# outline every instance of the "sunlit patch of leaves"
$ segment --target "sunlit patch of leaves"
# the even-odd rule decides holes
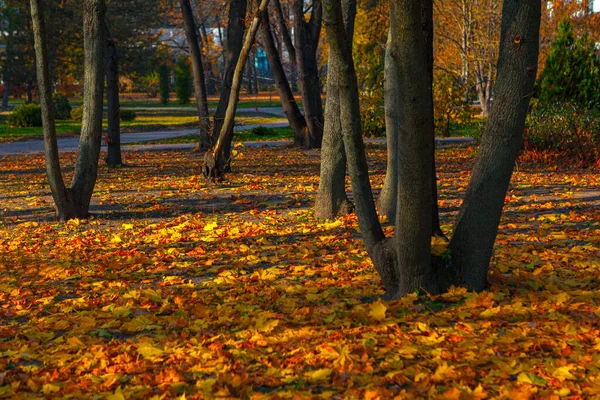
[[[591,172],[566,173],[518,170],[507,198],[489,281],[489,290],[475,295],[455,286],[439,297],[416,292],[388,304],[376,298],[383,293],[379,281],[360,239],[354,214],[332,221],[316,221],[311,210],[318,186],[318,153],[276,148],[242,149],[223,185],[209,185],[199,177],[198,155],[185,152],[124,153],[130,167],[117,170],[101,168],[91,219],[54,223],[41,156],[14,156],[1,159],[2,223],[0,227],[0,397],[85,397],[94,394],[112,399],[180,397],[193,398],[394,398],[450,398],[594,396],[600,395],[600,277],[600,213],[597,175]],[[472,149],[440,150],[440,202],[446,234],[454,221],[472,162]],[[379,188],[383,182],[384,150],[379,146],[370,152],[373,185]],[[391,235],[394,226],[386,222],[384,229]],[[72,167],[72,155],[64,163]]]

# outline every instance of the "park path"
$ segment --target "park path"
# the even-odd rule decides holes
[[[139,144],[131,145],[131,143],[145,142],[182,137],[198,133],[198,129],[186,129],[182,130],[160,131],[121,134],[121,142],[125,150],[134,151],[163,150],[192,149],[198,145],[194,143],[172,144]],[[259,108],[241,108],[236,111],[243,113],[259,113],[270,114],[282,117],[282,119],[277,121],[261,124],[238,125],[233,129],[236,131],[251,130],[257,127],[277,128],[288,127],[290,122],[283,119],[285,115],[281,108],[271,107],[263,107]],[[44,149],[43,140],[29,140],[20,142],[4,143],[0,144],[0,156],[43,153]],[[78,137],[58,138],[59,152],[72,152],[77,151],[79,141]],[[292,141],[259,141],[255,142],[244,142],[244,145],[251,147],[264,146],[276,146],[291,145]],[[441,138],[436,140],[438,145],[447,145],[469,143],[472,138]],[[384,138],[366,139],[367,143],[386,143]],[[164,110],[164,108],[142,107],[131,107],[138,110]],[[172,110],[188,110],[192,108],[168,108]],[[106,144],[102,142],[102,149],[106,150]]]

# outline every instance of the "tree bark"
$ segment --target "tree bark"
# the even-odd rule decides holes
[[[210,124],[207,95],[207,91],[202,57],[198,37],[198,32],[189,0],[180,0],[180,4],[183,18],[187,41],[192,63],[193,75],[196,104],[198,112],[200,127],[200,142],[199,144],[200,150],[206,150],[210,148],[212,144],[210,134]]]
[[[107,39],[106,68],[107,96],[108,138],[106,162],[109,167],[114,167],[122,165],[122,158],[120,140],[120,110],[119,87],[119,77],[118,58],[115,43],[110,34],[107,24],[105,20],[104,27]]]
[[[304,0],[294,0],[293,6],[294,16],[294,34],[296,54],[296,62],[298,67],[300,87],[302,96],[304,111],[308,129],[304,143],[304,147],[309,149],[321,147],[323,135],[324,120],[317,54],[323,13],[321,0],[313,0],[312,11],[309,22],[305,21],[304,10]]]
[[[280,96],[283,110],[287,118],[294,133],[295,145],[302,145],[297,141],[305,136],[306,124],[304,117],[300,111],[296,102],[288,81],[283,68],[283,65],[276,47],[270,24],[268,13],[266,13],[263,20],[261,33],[262,43],[264,49],[273,75],[274,81]]]
[[[206,153],[203,168],[202,167],[204,178],[221,178],[229,161],[230,150],[233,137],[233,130],[237,105],[241,88],[243,81],[243,72],[250,52],[254,43],[257,33],[266,13],[269,0],[261,0],[260,4],[253,20],[251,26],[246,35],[233,76],[231,88],[230,99],[218,139],[213,149]]]
[[[347,197],[345,181],[346,171],[346,156],[343,142],[339,92],[340,79],[343,79],[343,73],[338,69],[340,63],[330,52],[328,65],[327,94],[324,128],[321,156],[320,183],[315,205],[315,214],[316,218],[332,219],[352,211],[352,206]],[[354,30],[354,22],[356,14],[356,0],[343,0],[342,7],[345,33],[347,38],[352,42]]]
[[[539,30],[541,14],[541,2],[537,0],[528,1],[514,0],[505,0],[503,5],[500,49],[495,96],[490,115],[471,177],[450,245],[453,265],[463,284],[469,289],[479,291],[486,287],[488,271],[506,194],[510,181],[517,156],[521,146],[525,120],[536,76],[539,46]]]
[[[211,143],[215,144],[222,128],[231,93],[233,76],[243,44],[244,39],[245,21],[247,6],[247,0],[231,0],[230,4],[226,43],[224,47],[224,67],[222,83],[220,90],[220,99],[214,115],[214,120]],[[228,158],[230,154],[224,154]]]
[[[89,206],[96,180],[101,141],[103,108],[104,68],[104,53],[105,45],[103,24],[105,20],[106,7],[103,0],[84,0],[83,6],[84,24],[84,106],[82,126],[78,151],[71,188],[66,188],[62,176],[59,159],[52,99],[52,86],[49,75],[47,39],[44,11],[47,7],[42,0],[30,0],[35,46],[38,82],[42,112],[47,175],[57,210],[57,215],[60,220],[66,220],[74,218],[86,218],[89,213]]]

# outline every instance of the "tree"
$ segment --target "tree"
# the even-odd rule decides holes
[[[321,163],[319,187],[315,205],[315,214],[316,218],[332,219],[341,214],[350,213],[352,206],[347,198],[345,181],[346,173],[346,158],[342,134],[342,121],[340,113],[340,101],[338,88],[342,84],[343,72],[339,70],[340,61],[336,59],[337,54],[330,51],[329,55],[327,83],[327,92],[324,127],[321,155]],[[346,38],[352,42],[356,12],[356,0],[344,0],[342,8],[343,14],[344,29]]]
[[[107,165],[114,167],[122,165],[122,159],[120,141],[120,111],[119,88],[119,66],[118,57],[116,49],[116,45],[112,37],[108,28],[108,24],[104,20],[104,27],[107,40],[106,63],[107,100],[108,134],[107,154],[106,159]]]
[[[380,226],[374,205],[361,133],[357,80],[347,35],[344,29],[340,0],[325,0],[327,34],[331,52],[340,63],[336,68],[343,72],[343,84],[339,85],[340,108],[343,136],[360,227],[366,247],[386,289],[386,298],[396,298],[414,290],[423,290],[434,293],[445,290],[449,284],[462,284],[473,290],[485,289],[488,270],[505,196],[522,139],[525,118],[537,68],[541,1],[505,0],[502,17],[502,29],[496,98],[450,246],[451,263],[431,255],[432,218],[433,120],[431,78],[427,71],[432,48],[428,46],[422,20],[430,18],[421,12],[430,8],[419,2],[396,0],[390,2],[390,55],[397,67],[392,67],[390,79],[395,80],[405,89],[397,93],[398,121],[403,128],[398,138],[398,183],[396,235],[387,239]]]
[[[165,64],[161,64],[159,68],[159,82],[160,100],[162,104],[168,104],[170,95],[170,72],[169,67]]]
[[[596,54],[595,46],[589,35],[584,34],[575,39],[573,27],[569,19],[565,18],[559,25],[557,35],[551,46],[546,59],[546,63],[539,80],[539,97],[542,102],[564,102],[573,101],[582,106],[592,108],[600,105],[600,60]]]
[[[52,100],[52,85],[49,72],[47,38],[44,12],[47,8],[43,0],[30,0],[35,46],[37,73],[43,124],[46,165],[46,171],[57,211],[57,216],[61,221],[76,218],[86,218],[89,213],[89,206],[96,180],[101,141],[103,105],[105,39],[103,25],[105,18],[106,7],[103,0],[83,0],[84,28],[84,103],[83,120],[75,169],[71,187],[67,188],[64,182],[60,165]]]
[[[321,147],[323,135],[324,120],[317,54],[323,13],[321,0],[313,0],[309,20],[305,20],[304,0],[294,0],[293,4],[294,20],[294,44],[304,111],[308,129],[303,146],[308,149]]]
[[[230,150],[233,137],[233,129],[236,110],[243,79],[243,73],[248,57],[253,45],[258,31],[266,14],[269,0],[261,0],[260,4],[252,21],[252,23],[245,37],[244,41],[232,79],[232,84],[229,98],[229,102],[219,136],[213,148],[206,153],[202,170],[205,178],[221,178],[229,161]]]
[[[301,145],[307,129],[305,119],[300,111],[296,102],[288,80],[286,76],[280,56],[277,48],[275,42],[271,28],[269,14],[265,13],[262,25],[261,38],[262,36],[262,45],[265,50],[267,57],[282,104],[283,110],[294,132],[295,144],[299,146]]]
[[[197,32],[198,32],[189,0],[180,0],[180,5],[184,23],[188,47],[192,63],[194,87],[197,108],[199,117],[200,127],[200,143],[199,145],[201,150],[206,150],[211,147],[209,110],[208,109],[207,91],[201,51]]]
[[[189,104],[191,95],[192,86],[192,82],[190,66],[190,61],[188,57],[182,56],[184,57],[180,57],[175,67],[174,73],[175,77],[175,88],[176,96],[180,104]]]

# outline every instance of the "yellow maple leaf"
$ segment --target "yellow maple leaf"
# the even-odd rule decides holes
[[[160,359],[164,353],[163,350],[156,347],[150,342],[145,341],[138,344],[138,353],[147,359],[152,360]]]
[[[370,316],[376,320],[384,320],[386,317],[386,312],[387,308],[384,304],[379,301],[378,302],[372,303],[370,306],[369,316]]]
[[[436,236],[431,237],[431,254],[438,257],[442,256],[448,249],[448,242],[445,238]]]
[[[576,379],[576,377],[572,375],[570,371],[574,367],[570,366],[564,366],[556,369],[552,374],[552,376],[562,381],[567,380],[572,380]]]
[[[215,229],[218,225],[219,224],[215,221],[209,223],[204,226],[204,231],[211,231]]]
[[[123,395],[121,387],[119,386],[115,391],[115,392],[107,397],[107,400],[125,400],[125,396]]]

